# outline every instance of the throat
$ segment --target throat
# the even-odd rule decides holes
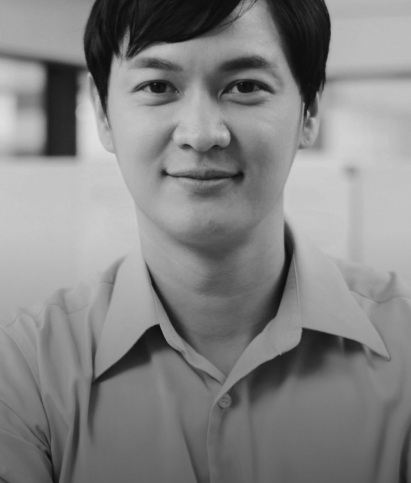
[[[282,294],[283,284],[282,282],[279,292],[275,283],[257,285],[253,290],[236,294],[232,296],[219,295],[205,296],[204,294],[188,293],[184,296],[180,293],[168,294],[168,298],[155,284],[157,294],[176,332],[198,353],[204,357],[224,374],[228,375],[244,351],[251,342],[276,315]],[[179,303],[174,303],[178,297]]]
[[[204,345],[201,347],[193,347],[196,351],[204,357],[218,369],[227,377],[230,373],[243,353],[246,348],[249,344],[249,342],[240,341],[236,343],[209,345]]]
[[[230,371],[246,348],[250,343],[276,315],[282,296],[290,262],[290,258],[285,250],[283,230],[279,231],[239,250],[233,250],[229,255],[218,261],[201,256],[196,252],[178,245],[171,245],[172,253],[163,246],[153,245],[143,238],[143,250],[154,288],[174,329],[191,347],[226,374]]]

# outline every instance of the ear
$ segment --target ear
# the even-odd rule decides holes
[[[314,100],[305,113],[304,117],[303,124],[299,149],[305,149],[311,147],[314,143],[318,135],[320,122],[320,96],[318,92]]]
[[[97,126],[99,138],[103,146],[107,151],[111,153],[115,153],[114,145],[112,136],[112,132],[108,118],[103,108],[98,91],[93,78],[90,73],[88,76],[88,81],[89,93],[91,101],[93,105]]]

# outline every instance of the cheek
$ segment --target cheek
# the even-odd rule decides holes
[[[138,116],[135,112],[127,114],[125,108],[122,114],[113,115],[111,121],[114,146],[120,169],[127,184],[134,197],[149,191],[149,187],[159,180],[162,170],[163,162],[168,142],[168,133],[165,125],[160,122],[156,122],[144,115],[143,111]]]
[[[244,135],[241,138],[239,152],[245,153],[246,169],[264,184],[268,177],[271,184],[273,180],[280,181],[283,176],[286,176],[291,165],[298,148],[299,140],[299,123],[297,118],[290,119],[286,117],[281,118],[276,116],[271,116],[270,118],[266,118],[263,122],[255,123],[252,130],[249,129],[243,130]]]
[[[239,150],[244,162],[248,180],[247,184],[248,198],[255,210],[267,212],[274,208],[281,198],[288,175],[298,147],[300,121],[297,115],[290,116],[271,114],[259,119],[253,125],[253,130],[249,126],[243,126],[242,134]]]
[[[169,116],[160,108],[155,109],[140,105],[131,99],[113,93],[109,107],[110,120],[117,157],[131,156],[145,159],[149,159],[158,155],[162,150],[167,141],[167,136],[169,133]]]

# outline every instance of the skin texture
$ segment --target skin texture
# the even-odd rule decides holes
[[[227,374],[246,346],[276,313],[287,269],[287,261],[284,248],[283,191],[296,151],[313,144],[318,130],[318,97],[305,118],[301,96],[282,49],[280,38],[267,5],[260,0],[228,28],[221,28],[185,43],[151,45],[131,60],[113,58],[108,95],[108,114],[104,114],[92,79],[91,88],[100,139],[107,150],[116,154],[122,174],[135,203],[143,252],[158,293],[177,331],[196,349]],[[254,65],[227,66],[228,62],[245,57],[254,57]],[[159,61],[172,63],[173,69],[163,65]]]

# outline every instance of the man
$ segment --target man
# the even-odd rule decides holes
[[[317,135],[319,98],[324,82],[330,30],[328,12],[322,0],[203,0],[96,0],[86,28],[85,46],[99,134],[105,148],[116,154],[122,174],[136,206],[141,246],[88,284],[55,293],[49,300],[3,324],[0,353],[0,479],[10,483],[84,482],[199,483],[380,483],[411,482],[411,350],[411,290],[395,277],[327,258],[283,221],[283,189],[297,149],[311,146]]]

